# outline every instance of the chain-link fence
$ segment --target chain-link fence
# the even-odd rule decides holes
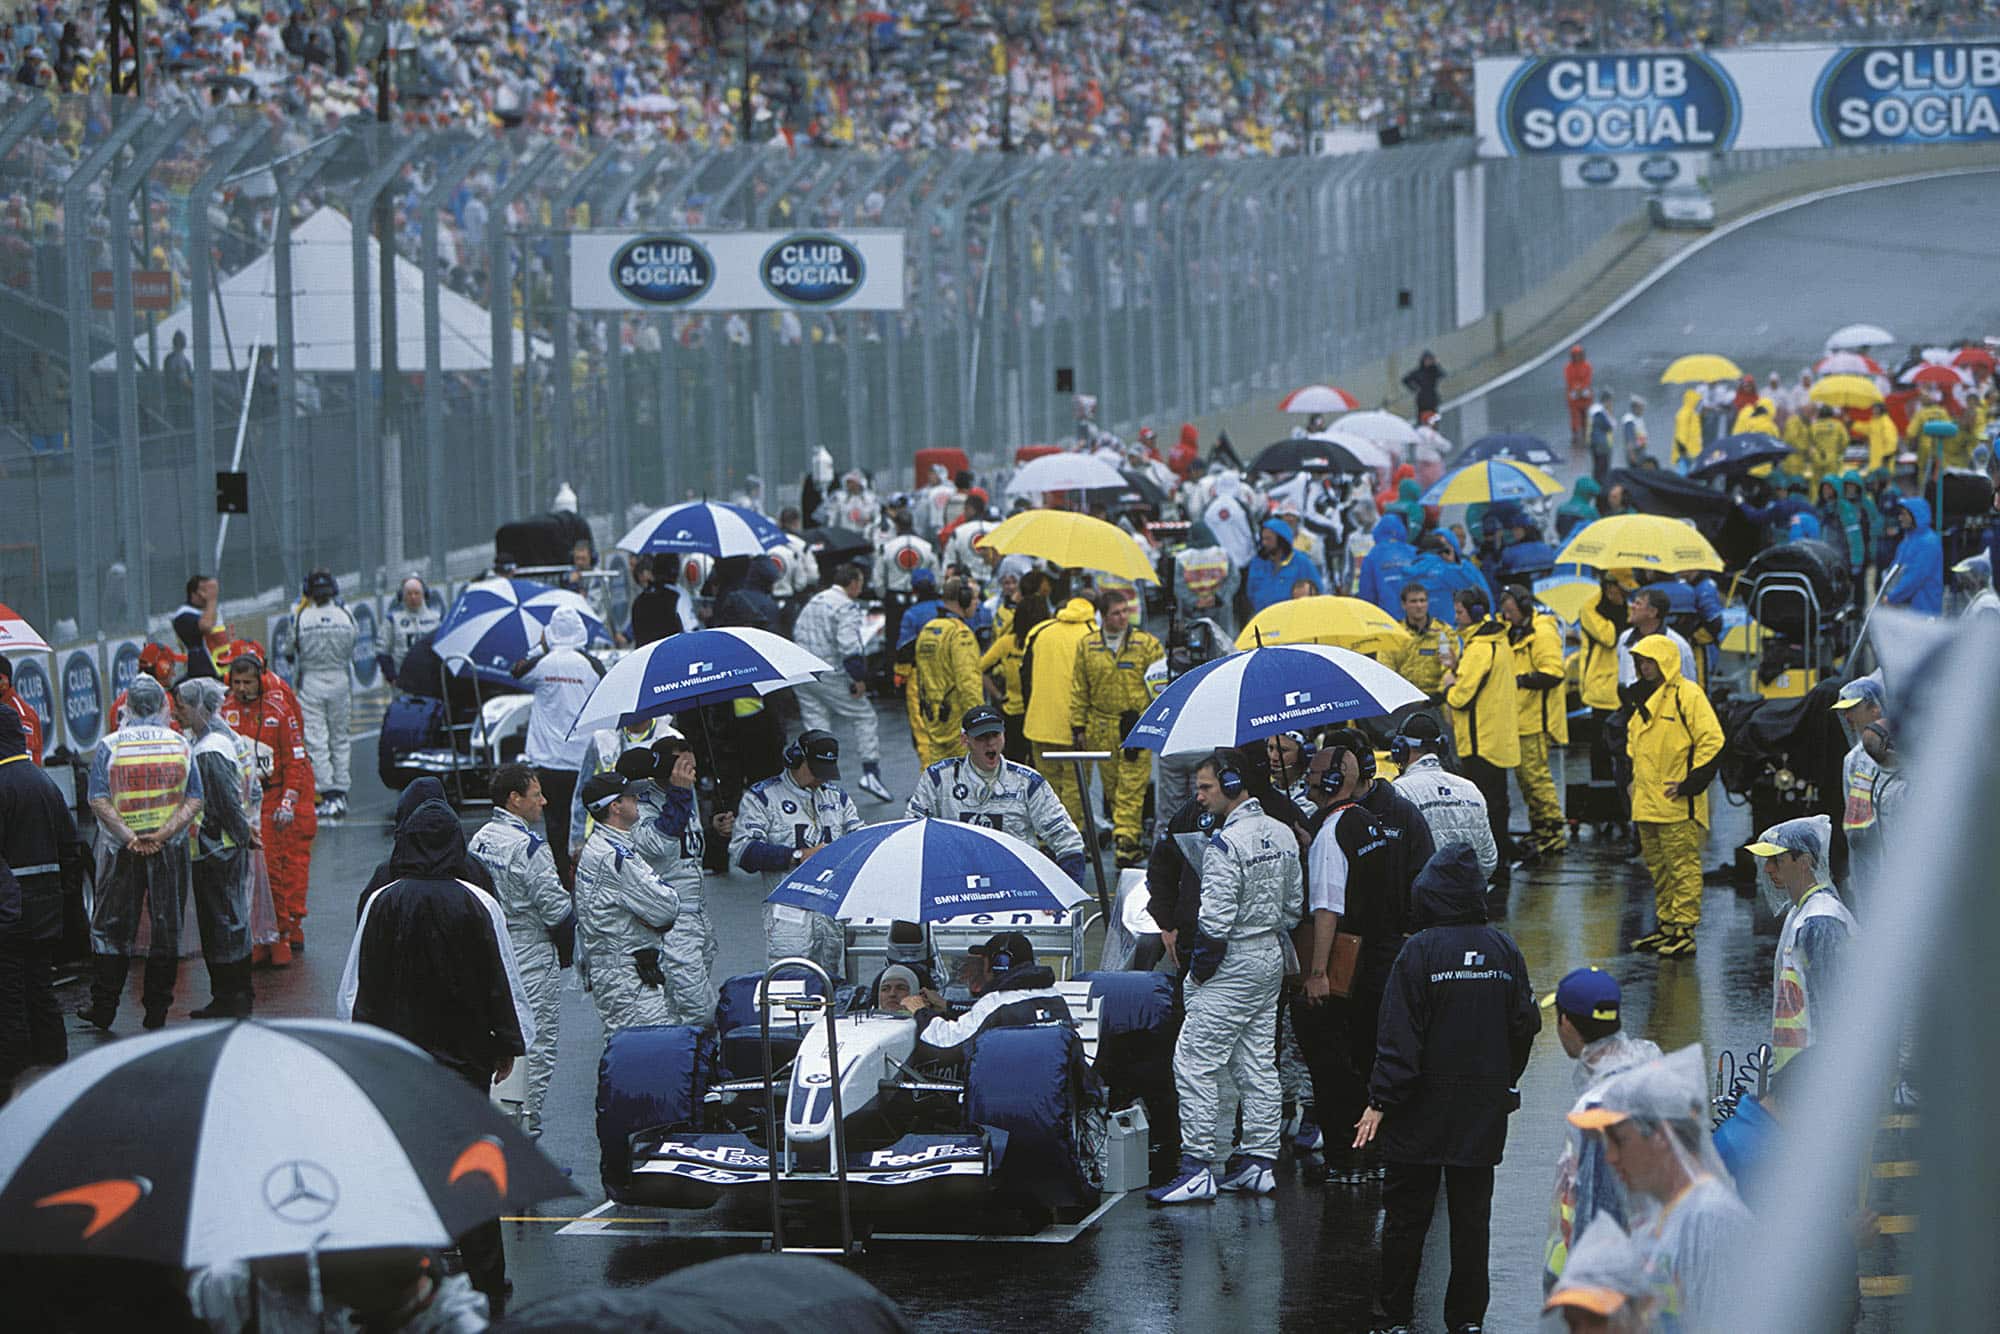
[[[1505,301],[1562,266],[1639,206],[1636,197],[1562,192],[1552,163],[1479,163],[1464,140],[1335,158],[1128,161],[760,149],[586,149],[569,142],[353,125],[320,139],[247,108],[203,117],[81,96],[0,104],[0,198],[13,216],[0,241],[0,507],[18,520],[0,542],[0,597],[58,634],[139,627],[174,606],[191,571],[218,572],[227,596],[293,589],[320,564],[377,591],[410,567],[463,574],[488,554],[497,523],[541,511],[562,482],[616,525],[637,507],[769,482],[774,507],[816,446],[900,489],[917,448],[944,444],[997,463],[1018,445],[1071,435],[1072,402],[1054,386],[1065,367],[1112,427],[1163,426],[1411,347],[1457,323],[1455,177],[1483,171],[1489,299]],[[576,230],[859,228],[896,228],[906,236],[906,304],[900,312],[576,313],[569,308],[569,235]],[[210,478],[248,473],[249,512],[218,519]],[[393,236],[393,300],[374,237]]]

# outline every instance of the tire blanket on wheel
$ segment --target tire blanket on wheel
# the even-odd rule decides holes
[[[1084,1163],[1074,1130],[1082,1104],[1097,1101],[1096,1081],[1084,1063],[1080,1038],[1068,1025],[1054,1024],[986,1030],[974,1043],[966,1071],[966,1107],[968,1124],[1006,1132],[1006,1152],[995,1174],[996,1191],[1054,1209],[1084,1206],[1096,1199],[1091,1184],[1094,1164]]]
[[[629,1027],[609,1034],[599,1068],[596,1104],[596,1128],[600,1149],[600,1173],[604,1188],[616,1200],[631,1171],[631,1136],[651,1127],[695,1122],[715,1056],[714,1038],[691,1026]]]

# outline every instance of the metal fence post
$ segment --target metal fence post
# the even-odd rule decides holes
[[[354,389],[356,444],[354,454],[359,591],[376,591],[383,562],[401,555],[384,551],[383,497],[375,493],[371,463],[381,452],[383,427],[394,429],[395,423],[377,423],[379,376],[386,373],[386,357],[373,345],[372,298],[375,282],[369,266],[369,251],[374,242],[368,223],[379,197],[427,141],[413,137],[400,144],[387,144],[385,159],[363,179],[349,203],[354,324]],[[383,261],[393,264],[393,254]]]
[[[286,588],[298,588],[302,582],[299,475],[296,458],[297,381],[295,364],[294,283],[291,248],[292,225],[291,212],[302,190],[322,171],[337,149],[349,142],[345,135],[328,137],[304,158],[288,167],[274,167],[273,174],[277,190],[273,258],[278,398],[277,459],[279,500],[277,529],[279,540],[282,577]],[[357,568],[361,565],[361,552],[356,548]]]
[[[575,442],[573,313],[570,302],[571,260],[568,240],[573,212],[586,188],[618,157],[615,150],[604,150],[579,169],[551,202],[549,238],[552,244],[551,322],[553,339],[554,422],[550,453],[554,483],[571,482],[576,462]]]
[[[131,201],[158,162],[197,123],[193,114],[182,112],[161,128],[106,191],[106,213],[116,220],[115,234],[123,242],[112,246],[118,435],[116,494],[126,554],[128,598],[132,609],[150,609],[150,562],[146,556],[146,530],[140,437],[140,419],[132,280],[132,247],[129,243]],[[148,368],[157,375],[161,367]]]
[[[497,142],[477,141],[441,169],[428,192],[417,201],[422,247],[424,370],[423,408],[425,445],[426,519],[431,577],[441,588],[449,585],[444,416],[440,279],[440,210],[471,172],[484,166],[499,151]]]
[[[521,441],[515,417],[512,237],[507,226],[507,213],[561,155],[555,145],[545,145],[524,162],[518,163],[489,205],[486,241],[488,256],[488,289],[492,358],[489,384],[498,453],[492,479],[496,523],[506,521],[520,505]],[[525,361],[532,361],[531,331],[524,318],[521,333]]]
[[[79,163],[63,186],[65,263],[70,374],[70,436],[77,618],[80,634],[88,636],[99,632],[97,522],[92,469],[94,435],[89,317],[90,289],[87,245],[89,237],[89,188],[142,129],[153,122],[150,113],[134,109]],[[135,553],[127,559],[143,560],[143,553]]]
[[[753,447],[757,473],[762,483],[765,506],[775,512],[780,486],[778,476],[781,463],[777,439],[781,432],[776,420],[779,397],[777,392],[774,354],[765,318],[752,321],[752,345],[755,358],[756,386],[752,412]],[[752,229],[769,228],[772,212],[797,180],[816,165],[810,154],[793,161],[770,185],[761,204],[752,206]],[[800,317],[802,338],[810,335]]]
[[[195,500],[193,530],[197,563],[214,551],[216,515],[213,495],[215,480],[215,454],[210,299],[215,283],[212,267],[212,245],[208,201],[236,165],[267,141],[271,131],[259,128],[232,139],[217,151],[189,196],[187,217],[192,319],[194,466]]]

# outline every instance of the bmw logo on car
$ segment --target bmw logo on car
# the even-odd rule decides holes
[[[610,274],[616,287],[630,299],[647,305],[666,306],[679,305],[694,301],[707,292],[714,282],[715,266],[706,248],[685,236],[657,235],[637,238],[622,246],[613,257]]]
[[[1578,167],[1578,176],[1585,182],[1592,185],[1606,185],[1615,181],[1619,173],[1617,163],[1609,157],[1598,156],[1585,159]]]
[[[1680,166],[1678,161],[1670,155],[1659,154],[1647,157],[1639,164],[1638,173],[1643,180],[1652,185],[1665,185],[1677,179],[1680,174]]]
[[[837,304],[859,291],[865,279],[865,264],[858,249],[843,239],[825,234],[801,234],[784,238],[767,250],[760,263],[760,274],[767,289],[778,298],[801,305],[822,306]]]

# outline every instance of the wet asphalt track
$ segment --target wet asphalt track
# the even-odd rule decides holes
[[[1379,1231],[1378,1195],[1372,1187],[1304,1187],[1288,1164],[1276,1197],[1160,1212],[1127,1197],[1071,1245],[879,1242],[855,1267],[897,1300],[919,1328],[942,1330],[1368,1328]],[[1655,439],[1669,432],[1673,403],[1653,380],[1672,357],[1691,350],[1722,352],[1760,374],[1775,368],[1789,380],[1836,325],[1867,318],[1907,337],[1946,337],[2000,328],[2000,293],[1976,278],[1987,257],[1978,237],[1989,221],[1995,178],[1975,176],[1855,194],[1785,214],[1718,242],[1635,302],[1587,342],[1601,385],[1647,393]],[[1624,952],[1649,919],[1650,893],[1641,867],[1586,839],[1550,864],[1517,872],[1504,920],[1526,956],[1539,992],[1580,964],[1608,966],[1625,986],[1627,1026],[1670,1049],[1698,1039],[1711,1051],[1751,1049],[1768,1034],[1771,935],[1756,932],[1753,904],[1724,883],[1709,884],[1696,958],[1671,962]],[[1490,1330],[1535,1328],[1549,1177],[1571,1091],[1571,1066],[1546,1027],[1528,1069],[1494,1196]],[[308,954],[288,971],[258,974],[260,1016],[328,1015],[360,888],[386,849],[390,795],[363,776],[345,825],[323,829],[315,848]],[[602,1235],[565,1234],[556,1220],[509,1223],[507,1244],[518,1303],[593,1283],[631,1285],[751,1242],[705,1242],[669,1237],[641,1211],[613,1207]],[[573,983],[564,1003],[561,1048],[542,1147],[572,1174],[581,1194],[549,1211],[573,1216],[600,1206],[592,1107],[600,1037],[593,1007]],[[1551,364],[1494,393],[1486,407],[1491,429],[1530,429],[1559,444],[1565,437],[1558,368]],[[709,904],[723,942],[717,977],[762,965],[756,886],[739,874],[712,885]],[[898,712],[884,712],[885,771],[899,805],[862,804],[869,819],[897,813],[917,770]],[[1420,1328],[1441,1329],[1445,1227],[1440,1207],[1419,1299]],[[1720,864],[1748,835],[1747,812],[1718,799],[1707,864]],[[176,1018],[208,996],[198,963],[185,968]],[[355,773],[374,774],[372,738],[355,746]],[[1891,1312],[1870,1301],[1863,1328],[1891,1328]],[[117,1031],[137,1031],[136,987]],[[79,1034],[77,1049],[103,1039]]]

